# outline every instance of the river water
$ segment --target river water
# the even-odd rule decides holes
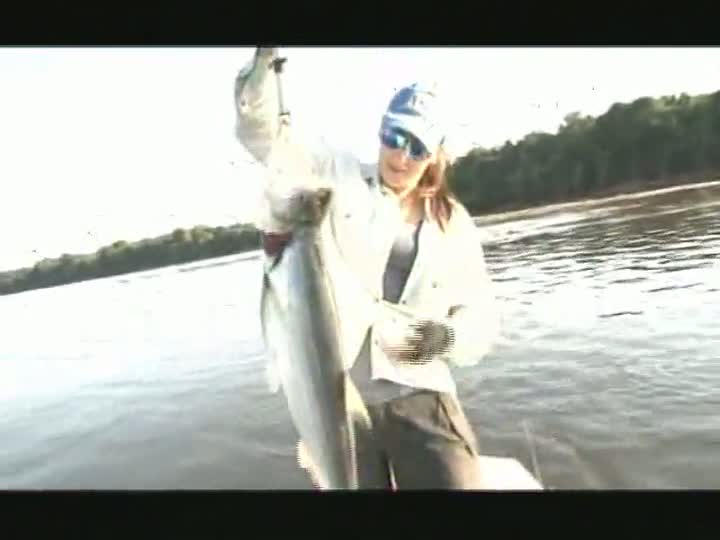
[[[478,220],[486,239],[487,259],[504,303],[505,335],[494,352],[479,366],[456,370],[460,395],[485,454],[515,457],[553,489],[662,488],[720,488],[720,182],[690,188],[497,215]],[[265,386],[263,353],[258,316],[260,260],[250,254],[0,297],[0,488],[65,489],[242,489],[309,488],[294,459],[295,435],[281,394],[269,394]]]

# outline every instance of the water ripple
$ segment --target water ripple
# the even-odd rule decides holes
[[[503,343],[476,367],[456,371],[460,396],[484,453],[514,457],[532,470],[533,462],[525,428],[529,429],[543,480],[550,488],[716,488],[720,472],[717,456],[720,449],[720,364],[717,360],[720,337],[720,225],[715,217],[720,203],[720,183],[674,190],[596,202],[555,206],[477,220],[492,239],[485,252],[504,305]],[[282,394],[269,394],[264,377],[265,363],[257,314],[260,266],[255,253],[248,255],[0,298],[0,319],[8,321],[0,349],[0,487],[125,489],[308,488],[307,478],[298,470],[293,457],[297,439]]]

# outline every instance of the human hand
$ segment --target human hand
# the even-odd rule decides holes
[[[435,356],[448,352],[454,343],[454,330],[448,325],[440,321],[424,319],[408,326],[410,331],[404,342],[399,345],[385,347],[385,351],[401,363],[414,364],[428,364]]]
[[[267,47],[258,46],[256,49],[256,57],[263,59],[271,60],[278,56],[279,51],[279,47]]]

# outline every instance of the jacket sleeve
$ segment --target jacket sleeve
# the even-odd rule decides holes
[[[301,140],[290,126],[280,118],[280,84],[272,66],[273,61],[278,57],[278,48],[258,48],[252,59],[236,75],[234,90],[235,112],[235,137],[261,165],[277,169],[298,171],[298,167],[303,167],[304,172],[322,173],[324,169],[330,169],[334,155],[332,151],[319,141],[309,140]]]
[[[447,362],[460,366],[475,365],[492,351],[501,331],[501,306],[494,283],[487,268],[479,231],[468,215],[461,237],[464,248],[456,247],[457,259],[454,264],[455,269],[450,301],[452,310],[444,322],[450,326],[454,338],[450,349],[442,358]]]
[[[239,72],[235,80],[234,96],[236,113],[235,134],[239,141],[258,162],[266,164],[273,145],[280,135],[279,103],[278,98],[278,86],[271,64],[277,53],[277,49],[268,49],[258,48],[253,57]]]
[[[272,66],[273,60],[279,56],[276,48],[258,48],[254,56],[237,74],[234,90],[235,106],[235,137],[261,166],[261,190],[253,211],[252,221],[256,228],[266,233],[288,234],[288,225],[279,217],[283,211],[283,202],[298,188],[332,184],[337,187],[343,184],[342,180],[359,176],[355,169],[356,160],[353,156],[334,150],[320,138],[300,136],[287,118],[280,118],[281,108],[279,96],[280,84]]]

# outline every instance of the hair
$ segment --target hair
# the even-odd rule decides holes
[[[449,165],[447,154],[441,145],[437,152],[436,160],[428,165],[419,182],[417,187],[419,195],[423,199],[429,199],[429,207],[430,217],[435,220],[444,232],[452,214],[454,196],[448,184],[447,170]]]

